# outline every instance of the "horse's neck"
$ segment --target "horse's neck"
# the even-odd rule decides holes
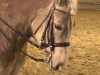
[[[12,51],[16,51],[16,49],[21,49],[24,44],[26,41],[26,40],[17,34],[15,33],[17,32],[15,32],[11,29],[5,25],[3,26],[6,28],[1,27],[0,25],[0,28],[2,28],[2,32],[0,32],[0,54],[3,53],[9,52]],[[23,32],[23,35],[28,34],[26,33],[30,31],[26,30],[28,29],[26,25],[26,27],[24,26],[19,25],[21,26],[17,25],[15,26],[17,27],[15,27],[11,25],[12,27],[18,31],[22,32]],[[27,38],[29,38],[28,35]],[[20,30],[18,30],[18,29],[19,29]]]
[[[20,59],[18,58],[22,58],[18,56],[21,56],[17,54],[19,53],[18,50],[21,50],[26,40],[25,40],[19,36],[13,31],[11,29],[7,27],[6,27],[2,29],[2,32],[0,32],[0,75],[9,75],[9,72],[14,69],[13,66],[17,63],[21,61],[17,59]],[[20,29],[22,29],[23,32],[22,26]],[[1,30],[1,26],[0,24],[0,28]],[[16,30],[17,28],[16,29],[13,25],[12,28],[13,26]],[[18,24],[16,27],[19,26]],[[1,73],[5,72],[4,73],[4,74]],[[4,24],[3,26],[5,26]],[[5,74],[6,73],[8,74]]]
[[[12,22],[12,25],[15,24],[15,27],[13,27],[24,34],[27,34],[24,32],[29,32],[27,31],[27,27],[26,20],[27,22],[27,17],[30,16],[34,15],[35,11],[42,7],[44,8],[45,7],[49,4],[51,0],[41,0],[43,1],[35,0],[31,0],[27,2],[27,0],[21,0],[15,1],[17,0],[11,1],[13,0],[8,0],[7,2],[7,6],[4,7],[5,11],[3,12],[7,14],[7,15],[3,16],[9,18],[4,20],[8,20],[10,17],[10,22],[11,20],[10,25]],[[23,42],[24,40],[14,32],[13,33],[11,32],[6,31],[10,29],[5,29],[7,34],[9,34],[11,36],[11,40],[14,40],[15,44],[17,41],[18,46],[22,46],[19,44],[23,44]],[[1,36],[0,34],[0,41],[1,39],[3,43],[0,44],[0,51],[2,47],[4,51],[7,50],[9,49],[7,48],[11,48],[10,43],[4,36],[4,34],[3,36],[0,32]],[[19,24],[21,23],[25,23],[23,25]],[[6,9],[7,7],[7,11]]]

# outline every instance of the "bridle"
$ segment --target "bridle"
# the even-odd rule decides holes
[[[70,43],[69,42],[65,42],[55,43],[54,40],[54,16],[53,15],[55,10],[56,10],[65,14],[71,14],[69,13],[68,13],[62,10],[55,8],[55,4],[54,2],[50,10],[49,11],[48,15],[46,17],[36,30],[32,37],[36,39],[35,36],[36,34],[39,30],[41,26],[42,26],[45,21],[46,23],[41,39],[41,44],[40,45],[28,39],[27,38],[26,36],[16,30],[12,27],[10,26],[12,25],[10,25],[4,20],[0,17],[0,19],[4,24],[5,25],[7,26],[13,31],[24,39],[27,39],[27,43],[28,41],[30,44],[35,46],[40,49],[45,49],[49,47],[50,47],[51,54],[50,52],[51,55],[54,51],[55,47],[66,47],[70,45]],[[46,60],[42,59],[38,59],[31,56],[26,53],[22,52],[24,51],[18,50],[21,52],[25,55],[29,57],[35,61],[39,61],[43,62]],[[47,42],[46,40],[47,37]],[[70,16],[69,18],[71,18]]]

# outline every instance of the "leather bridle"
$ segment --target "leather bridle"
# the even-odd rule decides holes
[[[16,30],[12,27],[10,26],[12,25],[10,25],[4,20],[0,17],[0,19],[4,24],[5,25],[7,26],[13,31],[24,39],[27,39],[27,43],[28,42],[32,45],[36,46],[36,47],[41,49],[45,49],[49,47],[50,47],[51,54],[53,51],[54,53],[54,48],[57,47],[66,47],[70,45],[70,43],[69,42],[65,42],[55,43],[54,40],[54,16],[53,15],[55,10],[56,10],[63,13],[68,15],[69,14],[71,13],[68,13],[62,10],[55,8],[55,4],[54,2],[50,10],[49,11],[49,12],[45,19],[39,26],[33,35],[34,38],[37,39],[34,37],[39,30],[40,28],[43,24],[43,23],[47,21],[46,26],[45,24],[45,28],[42,35],[41,40],[41,44],[39,45],[36,43],[28,39],[27,38],[26,36]],[[24,51],[18,50],[21,52],[25,55],[29,57],[35,61],[45,62],[44,61],[44,59],[38,59],[31,56],[26,53],[22,52]],[[47,42],[46,40],[47,37]],[[71,18],[70,16],[69,18]]]

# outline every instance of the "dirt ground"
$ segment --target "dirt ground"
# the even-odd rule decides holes
[[[63,69],[62,70],[57,72],[50,70],[48,66],[44,63],[37,62],[30,60],[32,59],[26,58],[26,60],[23,66],[17,75],[100,75],[100,11],[93,11],[79,10],[77,14],[75,19],[76,21],[76,25],[77,26],[73,27],[71,35],[71,43],[69,59],[69,66],[65,65]],[[28,45],[27,49],[28,53],[40,58],[43,57],[43,56],[40,51],[34,50],[34,48],[32,46]]]

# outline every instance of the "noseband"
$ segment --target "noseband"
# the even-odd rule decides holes
[[[42,26],[44,22],[47,22],[45,26],[45,28],[42,35],[41,40],[41,44],[39,45],[36,43],[28,39],[27,42],[28,42],[33,45],[37,47],[38,48],[42,49],[46,49],[46,48],[50,47],[51,52],[54,52],[54,48],[57,47],[66,47],[70,45],[70,43],[69,42],[65,42],[55,43],[54,40],[54,16],[53,15],[55,10],[56,10],[65,14],[69,14],[68,13],[62,10],[55,8],[55,4],[54,2],[50,10],[49,11],[49,12],[45,19],[40,25],[35,32],[33,36],[36,40],[36,38],[34,37],[39,30],[41,26]],[[0,17],[0,19],[4,24],[5,25],[7,26],[13,31],[24,39],[27,39],[27,37],[21,33],[16,30],[12,27],[5,21]],[[38,59],[31,56],[26,53],[22,52],[24,51],[18,50],[21,52],[25,55],[29,57],[35,61],[39,61],[44,62],[44,59]],[[47,42],[46,40],[47,37]]]

